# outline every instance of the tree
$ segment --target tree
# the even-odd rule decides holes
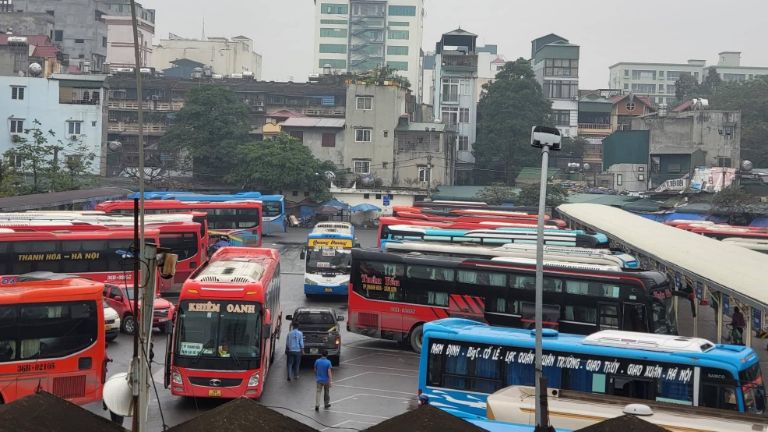
[[[302,190],[308,191],[313,199],[320,201],[330,198],[328,180],[323,176],[323,172],[336,168],[331,162],[321,162],[313,156],[310,150],[295,139],[284,134],[270,140],[241,144],[237,150],[238,158],[230,163],[229,173],[224,177],[225,181],[236,184],[245,189],[264,189],[273,191]]]
[[[161,147],[163,151],[180,155],[177,159],[182,161],[182,165],[186,162],[182,156],[185,152],[194,161],[194,176],[216,179],[221,177],[239,156],[237,152],[240,145],[247,140],[250,129],[247,106],[228,88],[211,85],[195,87],[189,92],[184,106],[175,117],[175,121],[161,141]]]
[[[677,102],[681,103],[693,98],[701,96],[701,89],[697,79],[691,73],[681,73],[678,79],[675,83],[675,94]]]
[[[538,206],[539,200],[540,183],[528,184],[523,186],[519,193],[515,204],[519,206]],[[568,192],[559,184],[548,183],[547,187],[546,206],[553,208],[567,202]]]
[[[562,145],[563,153],[567,153],[571,157],[578,158],[582,158],[586,147],[589,143],[585,138],[578,136],[573,138],[569,137],[562,137]]]
[[[484,187],[477,195],[481,200],[491,205],[500,205],[506,202],[513,202],[517,196],[511,187],[509,187],[502,183],[494,183],[494,184]]]
[[[764,167],[768,166],[768,119],[768,77],[762,76],[754,79],[741,82],[735,82],[721,83],[710,99],[710,105],[712,109],[725,110],[735,110],[741,112],[741,159],[751,161],[755,167]]]
[[[701,86],[701,96],[706,97],[710,97],[715,94],[722,83],[722,79],[721,79],[719,74],[715,68],[709,68],[707,74],[704,78],[703,82]]]
[[[478,181],[487,183],[494,179],[502,179],[508,185],[512,185],[515,177],[521,167],[538,165],[539,153],[529,146],[532,126],[546,124],[551,111],[551,103],[544,97],[541,87],[536,80],[529,61],[521,58],[515,61],[507,63],[497,75],[495,82],[482,86],[485,91],[478,106],[478,117],[477,138],[474,147],[475,165],[482,168],[477,171]]]
[[[746,192],[738,185],[735,183],[715,194],[712,200],[712,206],[711,213],[715,214],[728,215],[728,224],[739,225],[746,225],[750,223],[751,219],[752,207],[760,202],[759,198]]]

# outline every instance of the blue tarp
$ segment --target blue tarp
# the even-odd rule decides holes
[[[349,205],[340,201],[335,199],[332,199],[322,203],[320,207],[331,207],[335,208],[339,210],[349,210]]]
[[[381,208],[378,207],[374,205],[366,203],[364,203],[351,207],[351,211],[354,212],[364,212],[381,211]]]
[[[758,217],[754,219],[753,220],[750,224],[751,227],[768,227],[768,217]]]

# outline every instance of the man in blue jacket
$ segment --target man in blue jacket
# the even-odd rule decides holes
[[[297,324],[291,324],[291,331],[287,334],[286,347],[286,351],[288,366],[288,373],[287,380],[298,379],[303,349],[304,349],[304,337],[302,332],[298,328]]]
[[[315,410],[319,411],[320,397],[322,391],[324,394],[324,408],[328,409],[330,406],[330,387],[332,384],[332,362],[327,358],[328,352],[324,348],[322,351],[322,357],[316,360],[314,366],[317,385],[316,392],[316,401]]]

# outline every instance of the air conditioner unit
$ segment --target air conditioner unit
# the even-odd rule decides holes
[[[68,138],[73,141],[78,139],[79,137],[79,135],[73,134]]]

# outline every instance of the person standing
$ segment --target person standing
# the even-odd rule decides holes
[[[328,352],[324,348],[321,353],[322,357],[315,361],[314,368],[317,383],[316,394],[316,398],[315,411],[319,410],[321,392],[324,392],[324,408],[328,409],[330,406],[330,387],[332,384],[332,366],[331,361],[327,358]]]
[[[298,379],[303,349],[304,349],[304,337],[302,332],[298,328],[297,324],[291,324],[291,331],[287,334],[286,346],[286,350],[288,366],[288,373],[287,380]]]
[[[739,339],[733,341],[734,344],[743,345],[744,343],[743,333],[746,326],[746,322],[744,316],[738,307],[734,307],[733,311],[731,324],[735,333],[735,336]]]

